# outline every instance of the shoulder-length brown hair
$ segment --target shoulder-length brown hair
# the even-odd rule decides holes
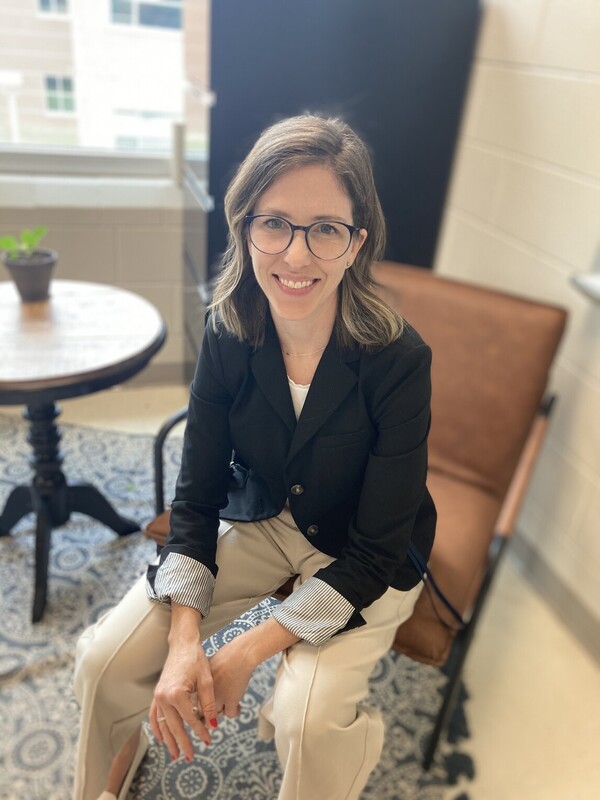
[[[351,268],[346,270],[339,287],[339,299],[335,330],[338,343],[347,347],[358,345],[368,349],[376,349],[390,343],[402,334],[402,319],[373,293],[374,281],[371,275],[371,263],[382,258],[385,245],[385,222],[375,186],[370,158],[366,146],[351,128],[341,120],[307,114],[282,120],[264,131],[238,169],[225,195],[225,213],[229,231],[227,248],[223,256],[221,270],[216,281],[211,305],[213,325],[218,317],[224,326],[239,339],[257,347],[263,343],[267,301],[255,278],[246,240],[246,216],[252,213],[261,194],[278,178],[290,169],[308,165],[324,165],[334,173],[352,203],[354,225],[367,230],[368,235]]]

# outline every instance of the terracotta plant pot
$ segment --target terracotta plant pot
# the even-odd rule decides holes
[[[54,250],[36,249],[30,255],[9,259],[5,253],[2,257],[2,261],[9,272],[15,284],[23,302],[34,302],[48,299],[51,276],[58,260],[58,255]]]

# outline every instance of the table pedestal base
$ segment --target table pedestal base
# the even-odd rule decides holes
[[[0,536],[8,535],[16,523],[28,513],[36,513],[35,589],[32,616],[33,623],[42,619],[47,597],[47,580],[51,530],[67,522],[72,512],[81,512],[103,523],[120,535],[124,535],[140,530],[139,524],[118,514],[105,497],[93,485],[85,483],[68,484],[61,467],[63,459],[59,447],[61,436],[59,428],[54,421],[61,411],[54,402],[28,406],[24,416],[31,423],[28,438],[33,450],[30,460],[35,473],[31,486],[18,486],[10,494],[0,518]]]

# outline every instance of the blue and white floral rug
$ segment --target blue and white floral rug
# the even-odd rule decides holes
[[[30,623],[34,562],[34,523],[32,515],[19,522],[11,536],[0,539],[0,800],[69,800],[78,727],[78,708],[72,691],[73,647],[82,630],[118,601],[156,552],[154,544],[137,533],[121,538],[89,518],[76,513],[68,524],[52,532],[48,603],[42,623]],[[371,682],[371,702],[382,709],[388,727],[383,756],[363,794],[363,800],[441,800],[448,795],[448,784],[473,777],[473,763],[466,750],[468,731],[464,714],[465,692],[458,705],[448,741],[443,743],[428,774],[421,769],[420,760],[438,708],[444,679],[439,671],[391,653],[380,661]],[[259,705],[272,684],[277,659],[270,659],[255,672],[238,720],[222,720],[209,751],[199,752],[191,763],[172,762],[163,747],[153,742],[130,794],[130,800],[275,800],[281,775],[273,745],[256,740],[256,721]],[[63,430],[64,469],[70,480],[90,481],[101,489],[122,514],[146,523],[153,513],[152,438],[66,425]],[[26,423],[0,414],[0,510],[13,485],[30,481]],[[270,601],[266,601],[206,644],[208,650],[269,615]],[[167,445],[167,485],[172,485],[176,474],[180,440]]]

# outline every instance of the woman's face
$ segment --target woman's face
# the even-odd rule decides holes
[[[267,297],[274,321],[302,321],[308,324],[333,324],[337,309],[337,290],[349,262],[351,266],[368,233],[363,228],[352,236],[350,248],[336,260],[322,260],[313,255],[307,246],[304,231],[295,231],[292,242],[286,250],[275,255],[266,254],[256,249],[248,237],[247,241],[257,282]],[[334,221],[353,224],[351,201],[332,172],[325,166],[311,165],[290,169],[274,182],[259,198],[252,213],[278,216],[293,224],[306,226],[321,220]]]

